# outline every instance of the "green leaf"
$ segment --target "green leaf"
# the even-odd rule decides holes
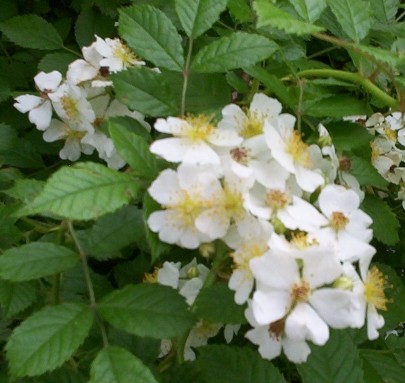
[[[83,10],[79,15],[76,22],[75,27],[75,35],[77,43],[81,47],[89,45],[95,40],[95,34],[103,38],[108,37],[114,36],[116,33],[116,29],[114,25],[115,19],[111,17],[101,14],[92,8],[88,8]]]
[[[89,383],[157,383],[156,379],[148,368],[136,357],[128,351],[122,348],[114,346],[110,346],[100,351],[91,366]]]
[[[282,102],[287,105],[294,110],[298,102],[297,97],[291,92],[291,88],[286,87],[281,80],[274,75],[270,74],[268,70],[265,69],[258,66],[254,66],[252,67],[244,68],[244,71],[264,84],[268,90],[272,93]]]
[[[78,254],[66,247],[50,243],[33,242],[19,247],[8,249],[0,256],[0,276],[4,279],[16,282],[25,281],[50,275],[64,271],[74,266],[79,260]]]
[[[205,319],[213,323],[236,324],[246,323],[245,314],[244,316],[245,306],[237,305],[234,300],[234,292],[230,290],[225,283],[217,283],[209,287],[202,289],[198,295],[194,304],[195,312],[199,318]]]
[[[228,0],[175,0],[175,7],[182,26],[188,37],[193,38],[194,39],[202,34],[212,27],[213,24],[218,20],[219,16],[225,9]]]
[[[400,59],[398,55],[391,51],[390,51],[376,47],[357,44],[354,45],[358,52],[367,58],[370,56],[378,61],[383,63],[388,64],[393,68],[397,68]]]
[[[0,123],[0,152],[11,149],[16,143],[17,139],[17,131],[9,126],[3,123]]]
[[[32,376],[40,375],[47,371],[51,371],[60,366],[69,358],[84,341],[93,323],[93,313],[87,305],[75,303],[66,303],[58,306],[47,307],[29,317],[16,328],[9,339],[6,348],[11,374],[15,377]]]
[[[348,96],[335,95],[328,97],[319,100],[313,101],[304,102],[303,108],[306,115],[316,117],[339,117],[355,115],[365,115],[369,113],[369,108],[368,104],[364,101],[354,97]]]
[[[302,364],[297,365],[298,371],[302,378],[303,383],[340,383],[344,382],[357,383],[363,383],[363,371],[361,365],[361,360],[358,351],[349,334],[343,331],[332,331],[328,342],[323,346],[315,346],[311,347],[312,351],[308,358],[307,362]]]
[[[187,361],[177,365],[173,365],[171,368],[164,371],[161,377],[161,383],[171,383],[175,382],[188,383],[208,383],[201,376],[200,371],[198,365],[196,361]]]
[[[199,113],[204,113],[208,115],[222,109],[227,104],[231,102],[231,90],[222,74],[210,74],[191,72],[188,80],[188,84],[186,96],[186,112],[198,114]],[[169,83],[175,94],[181,95],[184,80],[182,74],[175,72],[163,71],[163,75],[165,79]]]
[[[362,359],[365,373],[365,382],[370,383],[381,383],[387,382],[394,383],[402,383],[405,375],[405,368],[398,363],[392,356],[388,355],[385,350],[378,351],[376,350],[360,350],[360,355]]]
[[[400,226],[397,216],[392,211],[389,205],[384,201],[374,196],[366,195],[361,207],[373,220],[372,229],[373,229],[374,237],[379,241],[387,245],[394,245],[399,241],[398,230]]]
[[[241,32],[237,32],[227,36],[223,37],[204,47],[197,53],[192,62],[192,70],[209,73],[216,72],[225,72],[232,69],[253,65],[257,62],[267,58],[278,49],[277,44],[263,36]]]
[[[306,21],[311,23],[318,20],[327,5],[325,0],[288,0],[294,7],[298,14]]]
[[[37,297],[37,289],[35,284],[31,282],[16,283],[10,282],[4,280],[0,280],[0,302],[2,310],[4,317],[8,318],[13,316],[19,313],[24,310],[30,306],[36,301]]]
[[[20,179],[15,181],[13,187],[2,192],[9,196],[22,201],[22,202],[27,203],[31,202],[41,191],[43,189],[45,182],[33,179]]]
[[[174,96],[169,86],[161,74],[146,68],[131,68],[111,76],[117,96],[117,98],[132,109],[154,117],[173,115],[177,115],[178,109],[178,105]]]
[[[202,375],[207,382],[212,383],[223,383],[227,382],[238,383],[257,383],[261,382],[282,383],[286,383],[286,381],[277,368],[272,365],[272,363],[267,360],[262,359],[258,353],[248,348],[234,347],[222,345],[213,345],[199,348],[200,355],[197,362],[200,367]]]
[[[129,131],[126,127],[119,124],[113,121],[109,121],[108,126],[111,137],[118,152],[121,156],[131,167],[136,173],[140,177],[153,180],[157,177],[158,171],[157,159],[150,151],[148,142],[141,136]]]
[[[119,172],[96,163],[86,162],[88,163],[79,163],[69,167],[63,167],[51,176],[40,194],[32,203],[18,211],[17,215],[21,216],[47,212],[70,219],[79,220],[87,220],[94,219],[103,215],[114,211],[126,204],[139,192],[139,187],[134,178],[124,173]]]
[[[388,23],[394,21],[396,15],[400,4],[400,0],[369,0],[373,13],[378,20],[383,23]]]
[[[13,166],[22,168],[33,169],[45,167],[40,154],[35,146],[35,145],[26,138],[19,138],[15,143],[15,145],[9,149],[2,152],[1,156],[4,163]]]
[[[372,24],[370,2],[362,0],[326,0],[329,6],[342,28],[344,32],[349,38],[358,43],[366,37]]]
[[[363,158],[352,154],[350,157],[351,166],[350,169],[350,173],[355,176],[361,186],[367,186],[372,185],[383,189],[387,187],[388,183],[378,172],[375,167],[371,164],[370,160],[367,160]]]
[[[328,131],[332,138],[333,143],[337,150],[350,152],[351,150],[357,154],[364,153],[366,159],[371,157],[371,150],[370,143],[373,139],[373,137],[365,128],[365,127],[359,124],[347,121],[341,121],[332,123],[326,125]]]
[[[38,64],[38,71],[50,72],[56,70],[60,72],[64,75],[67,73],[68,65],[74,61],[79,57],[71,53],[58,52],[56,53],[50,53],[46,55],[42,58]]]
[[[228,4],[227,7],[229,11],[233,18],[242,23],[250,22],[253,21],[253,13],[252,11],[248,0],[228,0]]]
[[[101,315],[110,323],[114,326],[135,335],[144,336],[149,336],[155,338],[168,338],[180,335],[192,326],[194,320],[183,297],[182,297],[173,289],[169,287],[156,284],[142,284],[138,285],[129,285],[122,289],[113,292],[104,298],[98,305]]]
[[[324,28],[305,22],[300,21],[288,13],[282,10],[267,0],[256,0],[254,3],[254,8],[258,16],[257,27],[259,28],[269,26],[278,29],[280,29],[289,34],[304,35],[322,31]]]
[[[98,259],[103,260],[112,258],[116,252],[132,243],[143,240],[145,231],[142,211],[134,206],[126,206],[121,209],[111,214],[101,217],[90,229],[78,232],[82,244],[86,252]]]
[[[181,43],[181,37],[177,32],[175,27],[168,17],[160,10],[148,5],[140,5],[122,9],[119,13],[119,28],[120,34],[134,51],[142,57],[150,61],[157,66],[171,70],[178,71],[182,71],[184,64],[183,49]]]
[[[44,19],[36,15],[24,15],[20,16],[16,16],[0,23],[0,30],[14,43],[24,48],[47,50],[51,50],[63,48],[63,43],[62,39],[54,27]]]

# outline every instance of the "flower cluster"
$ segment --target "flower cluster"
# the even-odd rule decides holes
[[[34,124],[38,130],[43,131],[43,139],[47,142],[53,142],[59,140],[65,140],[64,145],[59,154],[60,158],[72,161],[78,160],[82,153],[91,154],[96,150],[99,156],[103,160],[112,168],[120,168],[126,164],[117,152],[111,139],[99,128],[103,121],[114,116],[128,116],[138,120],[147,129],[151,129],[139,112],[132,111],[111,96],[111,89],[112,83],[108,78],[108,74],[121,71],[131,66],[139,66],[144,65],[127,46],[118,39],[102,39],[96,35],[96,41],[89,46],[81,48],[84,59],[78,59],[69,65],[65,80],[60,72],[54,71],[48,73],[40,72],[33,78],[40,95],[22,95],[15,98],[15,108],[23,113],[28,113],[29,121]],[[58,118],[53,118],[55,113]]]
[[[402,204],[405,210],[405,123],[403,113],[395,112],[384,117],[381,113],[377,113],[368,118],[365,124],[369,132],[375,137],[371,143],[372,153],[372,163],[379,173],[391,184],[398,185],[397,196],[399,200],[402,200]]]
[[[295,129],[295,117],[282,112],[282,106],[277,100],[260,93],[254,96],[248,110],[231,103],[222,110],[222,119],[217,123],[204,116],[171,117],[157,120],[155,130],[172,136],[159,139],[151,145],[150,150],[167,161],[178,164],[177,168],[163,170],[149,188],[149,193],[163,208],[149,215],[148,226],[165,242],[190,249],[195,249],[221,239],[228,247],[234,265],[229,280],[229,288],[234,291],[236,304],[247,304],[246,316],[252,328],[245,334],[248,339],[259,346],[260,355],[269,359],[276,357],[283,351],[290,360],[297,363],[305,361],[310,352],[308,341],[318,345],[324,345],[329,337],[329,329],[358,328],[363,326],[367,316],[367,332],[370,339],[376,338],[385,321],[378,311],[386,309],[385,278],[375,266],[368,268],[376,249],[369,244],[372,238],[371,218],[359,208],[361,200],[360,195],[338,176],[335,151],[332,144],[321,147],[305,143],[300,132]],[[321,135],[327,137],[327,130],[321,126]]]

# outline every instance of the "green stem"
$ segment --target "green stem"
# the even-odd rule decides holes
[[[399,106],[398,101],[390,96],[370,81],[370,80],[362,78],[361,76],[355,73],[352,73],[339,70],[329,69],[312,69],[308,70],[305,70],[297,73],[298,77],[302,78],[313,77],[331,77],[342,80],[358,84],[362,86],[371,94],[388,106],[395,109]]]
[[[65,46],[63,46],[63,48],[64,50],[73,54],[81,58],[83,58],[81,54]]]
[[[339,39],[338,38],[321,33],[313,33],[312,35],[317,38],[324,41],[328,42],[332,44],[346,49],[350,49],[354,51],[359,53],[365,57],[375,65],[383,72],[389,77],[392,82],[394,81],[394,77],[391,71],[386,68],[381,62],[377,60],[371,55],[359,50],[359,49],[355,44]]]
[[[191,58],[193,45],[193,39],[190,38],[188,44],[188,50],[185,65],[183,71],[183,86],[182,90],[181,103],[180,114],[182,117],[185,113],[186,107],[186,96],[188,84],[188,82],[190,67]]]
[[[51,299],[52,305],[58,305],[60,302],[60,289],[61,273],[56,273],[53,277],[53,281],[51,293]],[[63,244],[66,227],[65,221],[62,221],[62,222],[58,230],[56,240],[56,244],[61,245]]]
[[[104,347],[108,347],[109,345],[107,334],[104,324],[102,320],[99,316],[97,310],[97,305],[93,286],[90,274],[90,271],[87,260],[87,255],[80,243],[78,239],[73,226],[72,221],[68,221],[68,228],[79,254],[82,265],[86,283],[88,290],[90,302],[90,308],[94,311],[96,319],[100,329],[102,336]]]

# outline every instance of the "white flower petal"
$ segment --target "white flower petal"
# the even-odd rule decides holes
[[[254,317],[257,323],[261,325],[267,325],[280,319],[284,317],[288,311],[291,303],[291,299],[290,295],[288,291],[274,291],[264,292],[259,290],[254,293],[252,303],[252,309]]]
[[[30,95],[26,94],[28,95],[22,95],[15,98],[16,104],[15,102],[13,106],[20,112],[25,113],[37,107],[46,101],[41,97],[39,97],[34,95]]]
[[[298,303],[288,316],[285,323],[285,331],[287,337],[296,340],[302,340],[308,339],[317,345],[324,345],[329,338],[329,329],[325,322],[321,318],[307,303]]]

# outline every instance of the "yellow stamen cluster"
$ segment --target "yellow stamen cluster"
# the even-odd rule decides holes
[[[153,271],[154,272],[149,273],[145,273],[143,276],[142,281],[144,283],[157,283],[158,281],[158,276],[159,268],[157,267],[155,267]]]
[[[368,272],[366,280],[364,284],[364,294],[366,302],[375,306],[379,310],[387,310],[386,304],[388,300],[385,295],[384,290],[390,286],[387,281],[387,279],[381,271],[374,265]]]
[[[186,119],[190,127],[184,132],[187,137],[193,141],[207,140],[207,139],[211,134],[215,128],[213,124],[210,122],[210,118],[204,115],[199,115],[195,116],[187,116]]]
[[[263,133],[263,124],[264,126],[263,119],[256,113],[252,112],[248,110],[247,112],[246,110],[247,117],[247,121],[245,122],[240,134],[244,139],[250,138]]]
[[[266,205],[273,209],[273,210],[277,210],[285,208],[291,201],[290,197],[287,194],[280,190],[276,189],[271,189],[273,190],[269,190],[266,192],[265,201]]]
[[[79,112],[77,105],[77,101],[73,98],[66,95],[66,96],[61,97],[61,104],[65,112],[69,119],[74,119],[78,116]]]
[[[319,243],[316,239],[316,238],[309,239],[307,233],[305,232],[299,231],[301,232],[292,233],[292,237],[291,241],[298,249],[303,250],[308,248],[312,246],[319,245]]]
[[[299,132],[293,131],[287,143],[286,148],[287,153],[291,155],[294,161],[295,162],[307,168],[311,167],[312,163],[310,154],[308,149],[308,145],[304,143]]]
[[[187,192],[184,192],[184,196],[180,202],[174,206],[169,206],[178,212],[181,218],[181,222],[176,222],[176,226],[180,225],[187,228],[194,227],[194,222],[198,215],[202,212],[203,206],[202,201],[194,196]]]
[[[237,219],[243,217],[245,213],[245,210],[243,204],[243,198],[241,193],[236,189],[232,188],[225,184],[224,190],[224,194],[223,207],[228,214],[230,216]]]
[[[384,130],[384,134],[387,138],[389,140],[394,143],[397,141],[397,132],[389,127],[385,127]]]
[[[242,269],[250,272],[250,266],[249,264],[251,259],[258,257],[263,255],[267,249],[266,243],[262,243],[246,242],[241,247],[241,249],[231,254],[233,260],[237,269]]]
[[[114,57],[115,57],[122,61],[124,67],[126,67],[134,65],[139,61],[141,61],[139,59],[131,49],[119,40],[115,39],[116,40],[117,40],[112,52]]]
[[[330,218],[329,222],[331,227],[336,230],[341,230],[345,228],[349,221],[349,219],[341,212],[333,212]]]

